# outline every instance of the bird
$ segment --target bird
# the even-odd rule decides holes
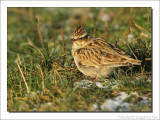
[[[124,66],[141,65],[141,61],[136,59],[134,59],[132,58],[123,51],[116,47],[108,43],[105,39],[96,37],[91,37],[85,30],[82,26],[83,25],[78,25],[73,31],[71,39],[72,45],[72,55],[74,59],[75,64],[77,67],[84,75],[89,76],[92,78],[99,78],[103,77],[106,78],[110,75],[114,68],[121,67],[119,66]]]

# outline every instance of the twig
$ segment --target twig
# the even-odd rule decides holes
[[[27,91],[27,93],[31,92],[29,91],[29,87],[28,86],[25,78],[22,70],[20,67],[20,66],[17,61],[17,65],[18,67],[20,72],[25,84]]]
[[[28,38],[27,37],[28,44],[38,51],[44,59],[45,59],[45,58],[40,49],[34,45],[30,39]]]
[[[132,15],[133,17],[133,12],[134,8],[131,8],[130,10],[130,14],[129,27],[129,31],[128,29],[129,32],[127,33],[130,33],[130,28],[132,27],[136,30],[138,30],[138,28],[134,21],[133,22],[133,18]],[[127,45],[126,39],[123,39],[123,42],[125,42],[125,43],[132,53],[137,60],[138,60],[137,56],[136,56],[129,45],[128,43]],[[141,71],[143,74],[143,69],[141,64],[140,67]],[[140,29],[140,28],[139,27],[139,29]],[[142,29],[141,28],[141,30],[142,30]],[[128,35],[127,34],[127,36],[128,36]],[[126,41],[124,41],[124,40],[125,40]]]
[[[61,90],[60,90],[58,86],[55,88],[58,93],[62,96],[64,96],[64,95]]]
[[[122,41],[125,43],[132,53],[136,59],[138,59],[136,55],[134,53],[129,45],[126,41],[127,38],[130,33],[130,29],[128,29],[124,36]]]
[[[54,71],[55,79],[55,89],[61,96],[65,96],[64,95],[60,89],[59,88],[57,84],[56,76],[58,75],[60,77],[57,71],[57,70]]]
[[[106,20],[105,25],[105,32],[104,37],[107,41],[108,37],[109,33],[108,34],[107,24],[108,24]]]
[[[130,44],[125,43],[132,53],[137,60],[138,60],[137,56],[135,54],[132,50],[130,46],[128,45]]]
[[[147,35],[148,33],[148,31],[147,31],[142,27],[134,22],[132,17],[130,15],[129,26],[130,27],[132,27],[136,30],[144,31]]]
[[[58,76],[61,81],[62,81],[62,79],[59,74],[56,68],[55,71],[55,72]]]
[[[130,9],[130,17],[132,17],[134,8],[132,6]]]
[[[148,31],[147,31],[142,27],[139,25],[135,23],[134,24],[139,30],[143,31],[148,34]]]
[[[153,59],[151,58],[145,58],[146,61],[151,61]]]
[[[130,28],[128,28],[128,29],[124,35],[122,41],[123,42],[126,44],[127,44],[126,40],[128,36],[130,33]]]
[[[42,78],[42,89],[45,89],[44,80],[44,75],[41,67],[40,66],[40,70]]]
[[[63,48],[63,52],[65,55],[66,50],[66,46],[64,36],[64,32],[61,28],[60,32],[62,36],[62,40]]]
[[[39,16],[37,14],[38,25],[38,29],[39,39],[40,39],[43,50],[46,52],[46,50],[44,46],[44,42],[42,36],[40,25]]]
[[[93,35],[94,38],[95,36],[96,28],[94,28]]]
[[[134,8],[132,8],[134,7],[130,8],[130,13],[129,24],[129,28],[133,27],[135,30],[139,30],[138,29],[136,26],[134,20],[133,22],[133,18],[132,15],[133,17],[133,12]]]

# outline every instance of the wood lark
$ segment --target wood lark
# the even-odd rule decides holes
[[[141,61],[140,60],[136,60],[131,58],[122,51],[119,49],[112,46],[111,44],[107,43],[105,39],[101,38],[95,38],[90,37],[81,25],[78,25],[74,30],[72,36],[72,55],[74,59],[76,65],[81,72],[85,75],[98,78],[102,76],[104,77],[108,77],[108,76],[111,72],[113,68],[123,66],[140,65],[141,63]]]

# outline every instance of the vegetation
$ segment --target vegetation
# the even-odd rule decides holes
[[[151,8],[8,8],[7,19],[8,30],[7,49],[7,105],[8,111],[152,111],[152,84],[151,80],[152,76],[152,66],[151,62],[152,54],[151,27]],[[142,66],[123,67],[116,69],[110,77],[106,79],[102,78],[94,82],[92,79],[85,76],[78,70],[74,63],[71,53],[71,45],[70,41],[73,30],[79,24],[83,25],[88,33],[92,36],[105,38],[110,43],[118,47],[136,59],[142,60]],[[113,105],[110,107],[105,107],[109,105]]]

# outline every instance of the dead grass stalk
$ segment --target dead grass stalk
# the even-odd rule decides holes
[[[25,78],[22,70],[18,62],[17,61],[17,65],[18,67],[20,72],[25,84],[27,91],[27,93],[31,92],[29,91],[29,87],[28,86]]]
[[[46,52],[46,50],[44,46],[44,43],[41,31],[40,24],[39,16],[37,14],[38,25],[38,29],[39,39],[40,39],[43,50]]]

